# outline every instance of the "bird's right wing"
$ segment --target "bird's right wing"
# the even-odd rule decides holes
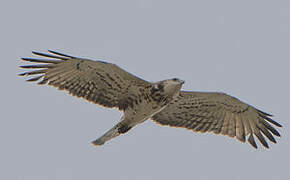
[[[108,107],[116,107],[123,111],[137,103],[138,97],[146,87],[152,86],[150,83],[131,74],[118,67],[117,65],[100,61],[94,61],[82,58],[78,58],[53,51],[49,51],[51,54],[46,54],[37,52],[33,52],[33,54],[44,57],[47,57],[51,59],[22,58],[22,60],[32,62],[38,64],[32,65],[24,65],[19,67],[26,69],[33,69],[33,71],[27,72],[20,74],[22,76],[39,75],[26,81],[36,81],[40,80],[37,84],[49,84],[61,90],[67,90],[71,94],[85,99],[92,102]]]
[[[277,143],[273,136],[273,135],[280,136],[279,132],[274,128],[271,124],[281,127],[281,125],[270,118],[270,115],[255,108],[231,96],[221,93],[191,92],[181,91],[179,97],[168,105],[165,109],[153,116],[152,119],[162,125],[167,125],[175,127],[182,127],[199,132],[213,132],[217,134],[221,134],[236,138],[245,143],[245,137],[249,135],[248,141],[253,147],[257,148],[257,146],[253,135],[255,135],[265,147],[269,147],[264,137],[265,136],[272,142]]]

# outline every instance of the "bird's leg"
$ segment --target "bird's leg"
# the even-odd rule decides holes
[[[133,126],[129,126],[121,122],[120,122],[112,128],[99,138],[92,142],[95,145],[102,145],[107,141],[111,140],[111,139],[120,135],[121,134],[123,134],[130,130],[132,127]]]

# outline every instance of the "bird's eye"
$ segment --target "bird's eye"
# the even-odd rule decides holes
[[[179,80],[176,78],[171,79],[174,81],[175,81]]]

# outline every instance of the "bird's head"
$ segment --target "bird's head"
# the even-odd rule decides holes
[[[162,96],[171,99],[173,99],[178,96],[181,88],[184,83],[184,81],[176,78],[172,78],[174,79],[170,79],[161,81],[154,83],[152,90],[152,93],[158,96]]]

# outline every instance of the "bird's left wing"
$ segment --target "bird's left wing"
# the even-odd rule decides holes
[[[257,146],[253,135],[255,135],[263,145],[268,148],[268,145],[264,137],[265,136],[272,142],[277,143],[272,134],[280,136],[279,132],[270,124],[280,127],[282,126],[270,118],[271,115],[261,111],[249,105],[242,102],[236,98],[222,93],[189,92],[181,91],[179,97],[168,105],[165,109],[153,116],[152,119],[162,125],[167,125],[175,127],[183,127],[194,131],[203,132],[213,132],[217,134],[221,134],[236,138],[244,143],[247,135],[249,135],[248,141],[253,147],[257,148]]]
[[[47,83],[61,90],[66,90],[71,94],[85,99],[92,102],[108,107],[116,107],[124,111],[126,108],[131,107],[137,103],[138,99],[145,87],[150,87],[150,83],[131,74],[114,64],[108,63],[101,61],[95,61],[87,59],[79,58],[53,51],[49,51],[51,54],[47,54],[36,52],[32,52],[36,55],[49,58],[50,59],[26,58],[22,58],[22,60],[37,63],[33,65],[27,65],[19,66],[25,69],[34,69],[31,71],[22,73],[21,76],[35,76],[27,81],[36,81],[40,80],[37,84],[45,84]]]

